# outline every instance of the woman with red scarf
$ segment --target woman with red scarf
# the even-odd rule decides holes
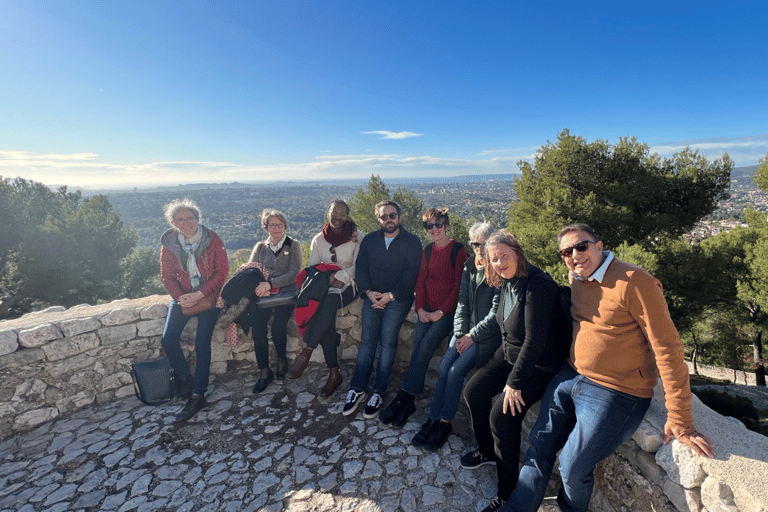
[[[349,217],[349,205],[342,200],[336,198],[330,205],[328,212],[328,222],[323,227],[322,231],[314,237],[311,243],[308,265],[329,264],[337,266],[341,269],[329,275],[329,290],[312,317],[304,336],[304,341],[307,346],[299,355],[286,377],[290,379],[298,379],[306,369],[314,349],[320,344],[323,348],[326,364],[330,370],[329,378],[321,392],[322,397],[329,397],[342,382],[338,361],[337,347],[340,341],[340,336],[336,331],[335,322],[337,310],[348,305],[357,295],[355,281],[355,263],[363,235]]]

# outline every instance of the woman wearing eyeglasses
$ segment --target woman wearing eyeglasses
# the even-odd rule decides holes
[[[501,289],[496,318],[501,331],[502,343],[491,359],[468,382],[463,393],[469,408],[472,426],[479,449],[463,456],[460,463],[464,468],[475,469],[483,465],[496,463],[497,469],[497,494],[483,512],[500,511],[517,484],[522,423],[529,408],[541,399],[546,386],[556,372],[571,341],[571,325],[566,316],[559,287],[548,274],[528,262],[522,248],[513,235],[499,230],[490,236],[485,245],[488,267],[486,276],[490,285]],[[502,398],[494,402],[493,398],[500,393]]]
[[[433,242],[426,246],[422,253],[422,259],[415,289],[415,299],[414,308],[418,316],[414,337],[414,343],[409,365],[396,398],[380,413],[379,418],[383,423],[402,427],[415,410],[414,400],[416,395],[422,393],[426,374],[430,361],[441,341],[449,335],[453,327],[453,319],[457,304],[463,268],[468,256],[463,245],[448,237],[449,218],[447,208],[431,208],[422,216],[423,224]],[[445,423],[435,435],[447,439],[451,432],[449,423]]]
[[[470,244],[474,253],[465,263],[461,279],[457,308],[454,317],[453,336],[441,360],[427,419],[418,433],[412,438],[411,445],[421,446],[430,451],[438,450],[446,440],[445,432],[450,432],[448,425],[455,417],[466,376],[474,368],[480,368],[489,360],[501,343],[500,331],[495,315],[499,304],[499,289],[489,286],[485,277],[486,271],[484,243],[494,231],[490,223],[475,223],[469,230]]]
[[[328,294],[324,296],[313,315],[304,335],[306,346],[299,355],[286,376],[290,379],[298,379],[306,368],[314,350],[318,345],[322,346],[326,364],[330,371],[328,379],[320,393],[323,398],[330,396],[341,383],[342,379],[339,367],[337,349],[341,337],[336,331],[336,316],[337,310],[350,304],[357,294],[355,282],[355,266],[360,244],[364,235],[349,216],[349,205],[341,199],[335,199],[331,203],[327,213],[328,221],[312,240],[308,265],[329,264],[341,269],[328,275]]]
[[[286,217],[282,212],[271,209],[264,209],[261,216],[262,227],[268,234],[267,240],[257,242],[248,261],[261,263],[268,272],[268,281],[260,282],[255,291],[257,297],[267,297],[281,290],[297,290],[296,279],[303,263],[303,253],[301,243],[285,234],[288,226]],[[260,371],[259,378],[253,389],[253,393],[259,393],[265,390],[274,377],[269,365],[269,350],[267,333],[269,317],[273,316],[271,331],[273,341],[277,354],[277,364],[276,375],[278,380],[284,379],[287,371],[286,347],[287,341],[287,324],[292,315],[295,306],[295,302],[272,308],[258,308],[252,318],[252,334],[257,362]]]

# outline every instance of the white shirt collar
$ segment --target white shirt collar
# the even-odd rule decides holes
[[[270,249],[274,252],[275,252],[279,251],[282,247],[286,239],[287,234],[284,234],[282,238],[278,241],[278,243],[273,245],[271,242],[269,236],[267,239],[267,243]]]
[[[613,252],[605,250],[601,252],[605,258],[603,264],[585,281],[597,281],[601,284],[610,263],[614,258]],[[586,280],[573,273],[571,274],[574,277],[572,278],[580,280]]]

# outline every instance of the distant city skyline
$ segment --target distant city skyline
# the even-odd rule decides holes
[[[712,160],[727,152],[738,167],[753,165],[768,152],[768,110],[763,73],[768,43],[762,33],[768,5],[755,1],[716,5],[688,2],[652,2],[639,11],[637,6],[600,2],[590,4],[428,1],[234,2],[94,3],[20,0],[0,4],[0,95],[0,176],[90,188],[116,188],[182,184],[287,180],[364,179],[376,173],[387,181],[406,177],[517,173],[517,161],[530,160],[538,149],[567,128],[574,135],[616,143],[620,137],[635,137],[666,158],[688,146]]]

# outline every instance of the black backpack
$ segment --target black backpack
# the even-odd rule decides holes
[[[452,266],[455,268],[456,259],[460,250],[464,249],[464,245],[459,242],[455,242],[454,246],[452,248],[450,257]],[[425,247],[424,252],[427,262],[429,262],[434,244],[434,241]]]

